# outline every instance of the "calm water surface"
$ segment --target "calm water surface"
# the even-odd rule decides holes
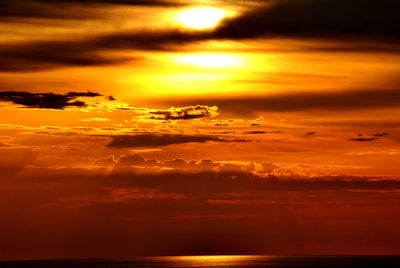
[[[289,256],[261,256],[257,255],[253,256],[230,256],[188,256],[166,257],[157,257],[139,258],[127,260],[58,260],[26,261],[0,262],[0,267],[41,267],[45,268],[49,267],[64,268],[70,267],[79,268],[91,267],[96,268],[144,267],[311,267],[379,267],[383,268],[390,267],[400,267],[400,256]]]

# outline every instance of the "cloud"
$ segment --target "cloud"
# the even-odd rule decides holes
[[[183,5],[181,1],[165,0],[60,0],[56,2],[52,0],[34,0],[34,1],[46,3],[55,4],[56,5],[61,3],[72,4],[84,5],[91,4],[105,4],[122,5],[143,6],[178,6]]]
[[[76,99],[82,97],[95,97],[102,96],[101,94],[92,92],[70,92],[65,94],[47,93],[33,93],[18,91],[6,91],[4,92],[0,92],[0,101],[4,101],[22,105],[29,108],[54,109],[63,109],[69,107],[85,107],[88,105],[86,103]]]
[[[369,137],[359,137],[357,138],[351,138],[348,140],[353,141],[364,142],[375,141],[376,139],[377,138]]]
[[[56,68],[76,66],[95,66],[125,63],[125,62],[143,59],[140,57],[106,57],[103,53],[109,51],[115,51],[116,49],[151,50],[175,50],[174,45],[177,46],[185,44],[189,42],[207,40],[210,33],[200,32],[189,32],[172,30],[170,31],[140,31],[120,32],[99,36],[91,37],[86,39],[70,40],[59,40],[55,41],[49,40],[29,42],[14,44],[7,43],[0,46],[0,71],[17,72],[52,69]]]
[[[97,48],[88,44],[84,40],[80,45],[80,41],[72,41],[66,40],[64,41],[43,41],[19,44],[8,44],[0,46],[0,71],[7,72],[17,72],[36,71],[47,70],[65,67],[101,66],[106,65],[118,64],[141,59],[136,57],[126,58],[128,57],[107,57],[100,54],[100,48]]]
[[[215,99],[193,99],[189,101],[183,101],[177,102],[173,100],[166,101],[166,103],[173,103],[176,105],[189,105],[192,103],[198,103],[218,106],[220,110],[232,112],[238,114],[260,112],[260,111],[271,112],[283,112],[309,110],[350,110],[380,108],[400,107],[400,90],[396,89],[380,89],[356,90],[342,91],[316,92],[306,92],[280,93],[262,96],[252,97],[228,97]]]
[[[152,111],[148,112],[152,115],[151,119],[170,120],[180,120],[195,119],[205,117],[214,117],[218,115],[218,107],[214,106],[199,105],[195,106],[191,106],[178,108],[173,107],[167,110],[162,110]]]
[[[24,148],[9,148],[6,146],[0,146],[0,169],[2,173],[0,180],[6,180],[8,179],[7,175],[11,174],[16,173],[24,169],[25,166],[32,164],[35,162],[39,155],[39,153],[33,150]]]
[[[224,24],[216,30],[215,35],[224,38],[241,39],[245,38],[266,37],[280,37],[284,36],[293,37],[313,37],[333,39],[338,37],[363,38],[384,38],[391,39],[400,37],[400,33],[397,27],[400,23],[400,18],[396,12],[400,7],[400,3],[396,0],[366,0],[360,1],[354,0],[350,1],[346,0],[285,0],[281,1],[272,1],[264,7],[255,9],[236,18],[226,20]]]
[[[256,131],[249,131],[242,133],[244,134],[248,134],[252,135],[257,134],[278,134],[283,132],[281,131],[260,131],[254,130]]]
[[[139,6],[159,6],[170,7],[184,5],[176,1],[162,0],[62,0],[58,1],[46,0],[21,0],[17,1],[9,0],[2,0],[0,3],[0,20],[7,21],[14,21],[20,19],[34,18],[39,19],[43,18],[50,19],[85,19],[96,16],[95,9],[93,9],[99,5],[116,5]]]
[[[383,137],[389,135],[388,133],[378,133],[374,134],[374,137]]]
[[[388,135],[388,133],[378,133],[368,137],[366,137],[361,133],[359,133],[357,138],[350,138],[349,140],[351,141],[366,142],[378,140],[380,138]]]
[[[194,32],[174,30],[152,31],[146,30],[140,31],[120,32],[82,39],[49,41],[50,40],[11,44],[4,44],[0,46],[0,71],[13,72],[44,70],[72,66],[95,66],[124,63],[131,60],[140,60],[140,58],[118,57],[104,56],[103,52],[128,49],[137,50],[175,50],[188,43],[193,42],[211,40],[235,40],[255,38],[282,37],[311,37],[337,40],[338,38],[350,41],[351,45],[334,47],[328,50],[342,50],[359,51],[363,49],[375,51],[380,49],[394,51],[399,49],[385,44],[381,48],[379,44],[357,42],[360,38],[396,40],[400,37],[400,33],[395,25],[400,25],[400,19],[397,13],[400,3],[395,0],[382,1],[378,0],[351,1],[343,0],[287,0],[277,1],[264,7],[260,7],[234,18],[225,20],[221,26],[212,31],[198,31]],[[47,1],[28,1],[24,2],[6,1],[0,9],[3,13],[0,17],[11,17],[15,16],[28,17],[41,16],[60,17],[69,15],[59,13],[67,10],[60,5],[82,2],[75,0],[57,2]],[[116,3],[127,5],[173,5],[178,3],[167,1],[133,1],[87,0],[84,4]],[[88,17],[86,10],[82,16]],[[29,5],[34,5],[34,9]]]
[[[392,178],[339,176],[329,177],[259,177],[249,173],[200,172],[196,173],[167,172],[160,174],[115,173],[103,174],[96,170],[41,168],[26,167],[25,172],[19,173],[17,177],[1,177],[0,200],[2,216],[7,221],[0,221],[0,228],[6,230],[1,241],[3,259],[48,259],[97,257],[128,258],[135,254],[142,256],[156,255],[231,254],[248,254],[249,250],[258,254],[309,253],[337,253],[336,248],[345,249],[341,252],[347,253],[348,242],[355,241],[351,246],[355,251],[382,252],[382,245],[397,249],[399,233],[399,220],[398,216],[400,181]],[[230,249],[225,244],[234,244]]]
[[[265,5],[259,5],[254,9],[236,17],[225,20],[215,31],[203,36],[202,39],[235,39],[282,36],[297,37],[320,37],[333,39],[340,37],[396,38],[400,37],[396,25],[400,24],[400,19],[396,11],[400,8],[400,3],[395,0],[366,0],[362,1],[332,0],[277,0],[273,1],[267,1]],[[78,17],[77,12],[68,15],[65,11],[65,6],[78,6],[89,7],[93,5],[106,4],[134,6],[178,6],[185,5],[185,1],[141,0],[82,0],[64,0],[60,1],[42,0],[24,0],[20,1],[4,0],[0,6],[0,18],[19,17],[23,18],[36,17],[54,18],[61,17]],[[175,42],[185,41],[180,36],[176,36]]]
[[[265,134],[268,132],[264,131],[249,131],[247,132],[243,133],[245,134]]]
[[[125,156],[121,156],[116,165],[114,171],[117,172],[138,172],[141,174],[148,174],[165,172],[193,173],[209,172],[232,173],[240,173],[254,170],[254,165],[247,163],[235,163],[235,164],[224,162],[219,162],[207,159],[204,159],[200,161],[193,161],[195,160],[188,161],[179,158],[170,160],[145,159],[139,155],[129,155]]]
[[[143,147],[162,146],[166,146],[174,144],[191,143],[191,142],[204,143],[208,141],[223,142],[248,142],[251,140],[237,139],[226,139],[219,136],[207,135],[195,135],[173,134],[160,134],[148,133],[150,134],[126,135],[121,135],[109,136],[112,140],[106,147],[119,147],[124,148]]]

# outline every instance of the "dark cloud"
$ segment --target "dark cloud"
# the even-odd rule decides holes
[[[399,1],[394,0],[292,0],[284,0],[280,1],[271,1],[271,5],[256,9],[236,18],[228,20],[221,27],[216,30],[215,35],[224,38],[230,38],[235,39],[261,37],[273,37],[278,36],[332,38],[342,37],[367,38],[386,38],[391,39],[400,37],[400,33],[398,25],[400,25],[400,18],[397,13],[400,7]]]
[[[249,140],[239,139],[226,139],[222,137],[218,136],[208,135],[195,135],[173,134],[158,134],[148,133],[150,134],[127,135],[123,135],[109,136],[112,140],[106,147],[124,147],[128,148],[133,147],[142,147],[165,146],[175,144],[189,143],[194,142],[200,143],[204,143],[208,141],[223,142],[249,142]]]
[[[216,105],[212,107],[204,105],[198,105],[196,106],[192,106],[176,108],[173,107],[167,110],[163,110],[151,111],[150,114],[154,116],[150,117],[153,119],[168,120],[178,120],[195,119],[205,117],[213,117],[218,115],[217,109]]]
[[[231,98],[227,97],[219,99],[196,99],[189,101],[176,102],[175,105],[189,105],[193,102],[203,104],[214,105],[218,106],[221,111],[228,111],[240,114],[246,113],[250,114],[261,111],[276,112],[282,112],[306,110],[347,110],[366,109],[379,108],[400,107],[400,90],[396,89],[372,89],[370,90],[357,90],[341,91],[319,92],[301,92],[276,94],[267,96],[247,97],[237,97]],[[174,101],[169,99],[168,104],[174,103]]]
[[[361,133],[359,133],[357,138],[351,138],[348,140],[353,141],[366,142],[378,140],[380,138],[388,135],[388,133],[378,133],[371,136],[365,136]]]
[[[148,31],[116,33],[86,39],[57,41],[43,41],[21,44],[4,45],[0,46],[0,71],[28,71],[58,68],[66,66],[91,66],[122,63],[130,60],[126,58],[112,58],[104,57],[101,53],[108,50],[123,49],[146,50],[173,50],[187,43],[196,41],[256,38],[288,36],[289,37],[308,37],[337,39],[352,41],[350,47],[346,48],[339,46],[341,50],[359,51],[363,49],[376,51],[376,45],[368,41],[369,45],[365,46],[363,42],[359,42],[359,38],[379,38],[383,37],[387,40],[397,40],[400,36],[398,28],[400,18],[397,13],[400,3],[394,0],[381,1],[377,0],[352,1],[342,0],[284,0],[255,10],[225,21],[220,27],[213,31],[202,32],[178,31],[174,30],[164,31]],[[0,17],[15,16],[29,17],[39,13],[30,8],[21,8],[16,1],[6,1],[0,9],[4,14]],[[89,0],[82,3],[114,3],[136,5],[161,5],[165,2],[168,6],[171,2],[157,1],[123,1]],[[46,10],[52,1],[42,1],[40,2],[22,2],[26,3],[45,4],[45,8],[36,8],[41,11]],[[56,14],[50,9],[49,16],[61,16]],[[82,1],[65,1],[59,3],[77,3]],[[396,48],[384,46],[383,50],[388,49],[392,51]],[[57,6],[58,12],[67,10]],[[14,11],[8,6],[16,6]],[[333,50],[337,48],[327,48]]]
[[[90,44],[68,41],[63,42],[61,41],[43,41],[45,42],[27,43],[16,45],[4,45],[0,46],[0,71],[7,72],[14,72],[37,71],[66,67],[74,67],[97,66],[116,64],[134,60],[138,60],[141,58],[106,57],[99,54],[99,48],[92,47]]]
[[[306,132],[305,135],[310,136],[312,136],[316,134],[317,133],[313,131],[311,132]]]
[[[389,135],[388,133],[378,133],[374,134],[374,137],[383,137]]]
[[[247,132],[243,133],[245,134],[265,134],[268,132],[264,131],[249,131]]]
[[[76,99],[79,97],[96,97],[101,96],[101,94],[92,92],[70,92],[65,94],[47,93],[35,93],[12,91],[7,91],[3,92],[0,92],[0,101],[4,101],[22,105],[25,107],[32,108],[55,109],[63,109],[67,107],[85,107],[87,106],[85,102]]]
[[[57,1],[49,0],[21,0],[17,1],[11,0],[2,0],[0,3],[0,20],[7,21],[17,21],[31,18],[42,19],[40,18],[53,19],[85,19],[96,16],[96,10],[91,8],[100,5],[117,5],[140,6],[161,6],[170,7],[182,5],[182,2],[163,0],[61,0]]]
[[[366,142],[378,140],[376,138],[370,137],[359,137],[357,138],[352,138],[348,139],[351,141]]]
[[[117,64],[123,63],[129,61],[143,59],[140,57],[106,57],[101,53],[117,49],[156,50],[175,50],[174,46],[178,46],[190,42],[204,40],[209,36],[209,33],[198,32],[170,31],[135,31],[137,32],[120,33],[116,33],[84,39],[74,40],[41,41],[13,44],[8,44],[0,45],[0,71],[6,72],[29,71],[52,69],[64,67],[83,66],[91,66]]]
[[[400,3],[395,0],[350,0],[279,0],[277,1],[267,1],[266,5],[257,8],[237,17],[225,20],[223,24],[213,32],[202,37],[206,39],[236,39],[262,37],[287,36],[335,38],[340,37],[362,37],[375,38],[383,37],[391,39],[400,37],[398,27],[400,19],[396,11],[400,9]],[[112,4],[142,6],[174,6],[185,5],[184,1],[140,0],[63,0],[59,1],[43,0],[24,0],[20,1],[4,0],[0,5],[0,18],[15,17],[27,18],[32,17],[44,17],[57,18],[57,16],[68,17],[65,7],[78,5],[86,7],[95,4]],[[176,36],[175,42],[183,41],[180,36]],[[80,16],[69,11],[72,16]]]
[[[183,5],[183,1],[165,0],[59,0],[55,2],[56,1],[50,0],[35,0],[33,1],[40,2],[54,4],[61,3],[86,5],[87,4],[113,4],[122,5],[143,6],[178,6]]]
[[[242,133],[245,134],[278,134],[283,132],[281,131],[259,131],[255,130],[257,131],[249,131]]]

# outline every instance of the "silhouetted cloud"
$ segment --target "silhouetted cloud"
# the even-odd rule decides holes
[[[249,131],[247,132],[243,133],[245,134],[265,134],[268,132],[264,131]]]
[[[292,37],[306,37],[329,38],[337,40],[337,36],[347,40],[353,45],[343,47],[339,45],[337,49],[359,51],[364,49],[376,51],[376,45],[360,47],[360,42],[355,42],[360,38],[377,38],[382,37],[395,40],[400,37],[397,27],[400,23],[400,19],[396,12],[399,8],[400,2],[393,0],[382,1],[376,0],[353,1],[341,0],[289,0],[276,2],[271,6],[261,7],[237,17],[225,20],[221,26],[212,31],[199,31],[195,32],[174,30],[122,32],[76,40],[39,41],[0,46],[0,71],[27,71],[51,69],[67,66],[91,66],[123,63],[136,58],[126,58],[106,57],[101,53],[108,50],[122,49],[145,50],[172,50],[191,42],[210,40],[230,40],[254,38],[287,36]],[[0,10],[4,12],[3,16],[12,16],[12,10],[7,5],[15,6],[15,17],[20,13],[27,12],[26,17],[32,16],[36,13],[30,8],[26,9],[22,8],[14,1],[7,1]],[[171,4],[171,2],[157,1],[98,1],[92,0],[83,3],[116,3],[130,5],[154,5]],[[60,3],[77,3],[82,1],[66,1]],[[388,49],[392,51],[394,47],[388,46],[381,49]],[[43,1],[47,7],[52,1]],[[49,15],[54,17],[54,12],[48,11]],[[58,12],[65,10],[57,6]],[[337,48],[328,48],[332,50]]]
[[[360,137],[356,138],[351,138],[348,140],[352,141],[367,142],[371,141],[375,141],[376,139],[377,138],[369,137]]]
[[[283,132],[281,131],[259,131],[255,130],[257,131],[249,131],[242,133],[245,134],[278,134]]]
[[[400,24],[400,18],[397,13],[400,7],[400,3],[396,0],[362,0],[364,1],[352,0],[284,0],[282,1],[270,1],[271,5],[256,9],[236,18],[226,20],[224,24],[216,30],[215,35],[224,38],[240,39],[244,38],[265,37],[285,36],[294,37],[319,37],[326,38],[349,37],[360,38],[364,37],[369,38],[400,38],[400,33],[397,26]]]
[[[29,108],[59,109],[63,109],[67,107],[87,107],[86,103],[82,101],[76,100],[79,97],[96,97],[101,96],[101,94],[92,92],[70,92],[65,94],[47,93],[33,93],[17,91],[6,91],[4,92],[0,92],[0,101],[4,101],[22,105]]]
[[[378,140],[378,139],[387,135],[389,134],[387,133],[378,133],[371,136],[365,136],[361,133],[359,133],[357,138],[351,138],[348,140],[353,141],[365,142]]]
[[[388,133],[378,133],[373,135],[375,136],[373,137],[383,137],[389,135]]]
[[[18,72],[51,69],[72,66],[94,66],[101,65],[118,64],[130,61],[143,59],[140,57],[119,57],[103,56],[103,52],[117,49],[150,50],[174,50],[174,45],[182,45],[188,42],[203,40],[207,39],[210,33],[204,32],[190,32],[171,30],[173,31],[143,31],[116,33],[93,37],[86,39],[73,40],[41,41],[13,44],[6,44],[0,45],[0,71]]]
[[[113,140],[106,147],[142,147],[161,146],[165,146],[175,144],[189,143],[191,142],[204,143],[208,141],[223,142],[249,142],[249,140],[239,139],[226,139],[219,136],[207,135],[195,135],[173,134],[156,134],[151,133],[151,134],[125,135],[109,136]]]
[[[218,115],[218,108],[215,106],[212,107],[204,105],[199,105],[195,106],[181,107],[177,108],[173,107],[167,110],[150,111],[150,114],[154,116],[150,117],[153,119],[168,120],[176,120],[195,119],[205,117],[213,117]]]
[[[183,5],[183,1],[165,0],[57,0],[59,1],[55,2],[52,0],[34,0],[34,1],[53,4],[57,5],[57,3],[77,4],[81,5],[92,4],[107,4],[122,5],[143,6],[178,6]]]
[[[306,132],[305,135],[310,136],[312,136],[316,134],[316,132],[312,131],[310,132]]]
[[[183,5],[183,2],[164,0],[86,0],[62,0],[58,1],[46,0],[21,0],[17,1],[11,0],[2,0],[0,3],[0,20],[7,21],[11,21],[21,19],[33,18],[62,19],[86,19],[90,17],[96,16],[95,9],[91,10],[90,8],[100,5],[116,5],[139,6],[159,6],[170,7]]]
[[[57,68],[78,66],[82,67],[87,66],[98,66],[123,63],[128,61],[139,60],[139,58],[107,57],[100,55],[98,49],[87,44],[70,41],[45,41],[41,42],[26,43],[17,45],[14,44],[0,45],[0,71],[7,72],[13,72],[36,71],[53,69]]]
[[[399,38],[399,32],[397,27],[400,23],[400,19],[396,11],[400,8],[400,3],[395,0],[360,0],[285,0],[277,1],[267,1],[266,5],[260,6],[237,17],[226,19],[220,27],[210,34],[202,37],[206,39],[236,39],[262,37],[279,36],[322,37],[326,38],[345,37],[372,37]],[[113,4],[135,6],[179,6],[184,5],[185,1],[139,0],[64,0],[60,1],[42,0],[24,0],[20,1],[4,0],[0,5],[0,17],[46,17],[55,18],[59,15],[68,16],[62,8],[68,5],[90,6],[96,4]],[[178,35],[176,42],[182,41]],[[72,14],[70,16],[77,16],[80,14]]]

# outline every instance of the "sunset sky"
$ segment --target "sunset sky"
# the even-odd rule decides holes
[[[217,254],[400,254],[400,15],[400,2],[396,0],[106,0],[2,0],[0,8],[0,260],[31,259]]]

